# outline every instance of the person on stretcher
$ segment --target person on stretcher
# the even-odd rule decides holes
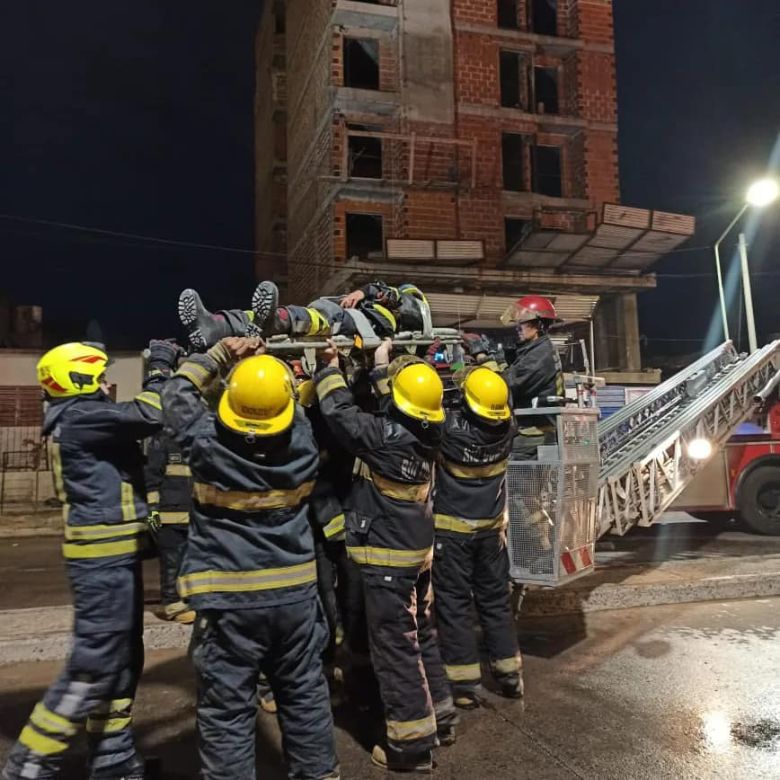
[[[414,284],[408,284],[392,287],[379,281],[370,283],[352,292],[340,299],[320,298],[305,306],[293,305],[279,306],[277,286],[272,281],[262,281],[253,292],[250,310],[224,310],[212,313],[206,308],[195,289],[184,289],[179,298],[178,311],[181,322],[188,331],[190,341],[197,350],[207,348],[223,337],[237,335],[254,335],[267,338],[274,335],[305,336],[354,336],[358,334],[357,325],[349,310],[359,310],[368,320],[376,336],[380,338],[390,337],[399,332],[418,332],[423,330],[428,306],[425,296]]]

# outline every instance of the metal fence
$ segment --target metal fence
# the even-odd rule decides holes
[[[596,506],[599,464],[597,409],[562,408],[523,410],[517,413],[519,417],[543,414],[555,426],[555,443],[539,446],[536,460],[511,460],[508,469],[509,520],[508,541],[512,579],[516,582],[556,586],[593,570],[596,534]]]
[[[31,504],[35,509],[41,497],[41,484],[49,491],[49,480],[39,474],[48,470],[50,462],[48,448],[41,435],[42,413],[41,393],[39,386],[0,386],[0,512],[9,504]]]

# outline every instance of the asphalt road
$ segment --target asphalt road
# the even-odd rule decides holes
[[[492,779],[683,780],[772,780],[780,777],[780,599],[759,600],[657,607],[522,622],[521,639],[526,660],[526,701],[513,703],[488,693],[486,707],[463,715],[457,744],[437,751],[437,777],[463,780]],[[197,777],[193,685],[189,663],[181,650],[150,653],[137,701],[136,724],[141,750],[163,760],[162,777],[173,780]],[[0,667],[0,762],[38,697],[57,672],[60,664],[45,662]],[[365,745],[371,740],[347,706],[337,708],[337,740],[344,778],[381,778],[383,773],[370,767]],[[275,718],[259,713],[257,734],[258,776],[268,780],[284,778]],[[79,746],[64,777],[81,779]]]
[[[601,565],[649,564],[665,560],[688,560],[696,558],[718,558],[780,553],[780,537],[764,537],[742,532],[732,525],[714,525],[702,522],[691,522],[689,515],[669,512],[662,521],[650,528],[635,528],[625,537],[606,536],[599,544],[596,561]],[[61,538],[53,536],[0,538],[0,610],[28,607],[56,606],[70,603],[70,595],[61,554]],[[159,600],[158,567],[156,559],[145,563],[146,601],[151,604]]]

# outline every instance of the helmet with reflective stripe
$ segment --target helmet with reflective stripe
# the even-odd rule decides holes
[[[79,342],[71,342],[51,349],[42,356],[37,365],[37,379],[44,391],[52,398],[71,397],[93,393],[100,389],[100,380],[109,361],[107,353],[96,345]]]
[[[432,423],[439,423],[443,422],[445,415],[443,407],[443,385],[441,379],[433,367],[423,362],[414,362],[403,367],[391,377],[391,387],[393,402],[396,407],[405,414],[415,419]]]
[[[218,418],[227,428],[249,436],[269,436],[278,434],[288,429],[293,421],[295,406],[292,372],[283,362],[269,355],[247,357],[235,366],[228,379],[228,386],[221,397],[218,408]]]
[[[401,284],[398,288],[399,293],[403,295],[408,295],[422,302],[427,305],[427,299],[422,291],[417,286],[407,283],[405,284]]]
[[[500,319],[505,324],[514,323],[519,324],[536,320],[545,320],[549,322],[555,322],[560,321],[555,308],[551,300],[545,297],[536,295],[528,295],[519,299],[506,310]]]
[[[462,389],[468,407],[479,417],[492,422],[504,421],[510,418],[511,412],[508,402],[509,398],[509,390],[507,384],[501,376],[488,368],[482,367],[477,367],[467,373]]]

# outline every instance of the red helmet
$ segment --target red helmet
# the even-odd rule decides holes
[[[545,297],[536,295],[528,295],[519,299],[506,310],[500,319],[505,324],[512,322],[517,324],[534,321],[538,319],[553,322],[561,321],[551,300]]]

